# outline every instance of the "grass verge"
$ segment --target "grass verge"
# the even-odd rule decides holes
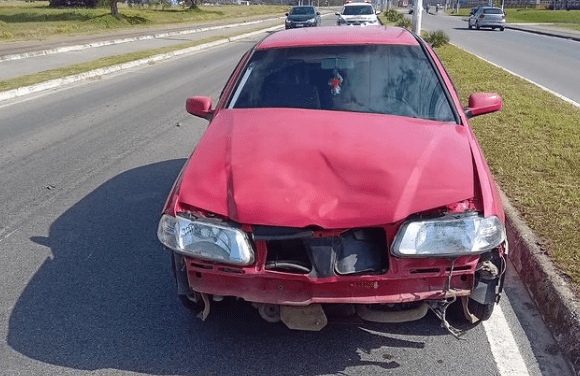
[[[119,3],[120,18],[111,17],[109,8],[84,9],[80,8],[48,8],[48,1],[27,2],[21,1],[0,1],[0,43],[28,40],[44,40],[57,37],[89,34],[108,33],[121,30],[130,30],[169,26],[174,26],[232,19],[240,20],[245,18],[267,14],[283,15],[289,8],[288,6],[263,5],[243,6],[232,5],[214,6],[202,6],[197,9],[190,10],[181,6],[175,6],[166,8],[142,7],[130,7],[126,4]]]
[[[559,268],[570,277],[577,291],[580,291],[580,251],[577,246],[580,242],[580,110],[522,79],[516,77],[454,46],[448,45],[436,50],[456,84],[463,103],[467,103],[468,94],[475,92],[498,92],[504,100],[504,107],[500,113],[475,118],[470,122],[484,151],[492,172],[501,188],[540,240],[542,249],[554,260]]]
[[[167,53],[211,42],[216,40],[228,38],[258,30],[261,28],[256,29],[209,38],[187,42],[180,44],[161,48],[144,50],[136,52],[113,56],[106,57],[92,61],[73,65],[65,67],[52,69],[37,73],[0,81],[0,91],[6,91],[36,84],[50,80],[86,72],[97,69],[146,58],[161,54]]]

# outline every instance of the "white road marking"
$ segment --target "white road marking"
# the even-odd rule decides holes
[[[529,376],[526,364],[521,354],[500,306],[496,305],[493,313],[489,320],[482,322],[487,336],[493,356],[501,376]]]
[[[484,58],[472,52],[466,50],[458,46],[451,43],[452,45],[465,51],[490,64],[494,66],[503,70],[508,73],[524,80],[532,84],[553,95],[554,95],[568,103],[569,103],[578,108],[580,108],[580,103],[576,102],[575,101],[549,89],[529,79],[518,74],[503,67]]]

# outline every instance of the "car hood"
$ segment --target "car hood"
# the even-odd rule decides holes
[[[315,19],[316,17],[316,15],[312,14],[308,15],[291,15],[287,16],[287,19],[290,21],[299,22],[303,22],[311,19]]]
[[[196,208],[225,216],[238,223],[296,227],[317,226],[328,229],[379,225],[402,220],[412,214],[474,197],[474,167],[468,129],[460,125],[387,115],[277,108],[273,109],[226,109],[218,112],[184,168],[172,201],[174,212]]]
[[[377,18],[375,15],[343,15],[339,16],[341,17],[345,20],[352,21],[362,21],[373,20]]]

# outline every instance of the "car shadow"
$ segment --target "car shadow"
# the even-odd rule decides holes
[[[208,319],[204,322],[178,303],[170,267],[169,255],[162,250],[156,238],[156,228],[159,214],[166,196],[185,161],[178,159],[135,168],[120,174],[100,186],[73,206],[52,223],[48,237],[32,236],[32,240],[51,248],[53,256],[45,261],[21,294],[10,316],[7,343],[15,350],[39,362],[81,370],[113,369],[151,374],[196,375],[311,375],[341,373],[348,367],[369,365],[385,369],[399,368],[402,362],[414,362],[412,355],[407,359],[395,359],[388,349],[403,348],[407,351],[424,351],[427,337],[447,335],[433,314],[412,325],[380,324],[347,325],[331,323],[319,333],[292,331],[281,324],[270,324],[262,320],[255,309],[243,301],[213,305]]]

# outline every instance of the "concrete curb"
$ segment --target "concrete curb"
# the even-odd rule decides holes
[[[540,35],[550,36],[555,37],[577,41],[580,41],[580,32],[568,32],[564,30],[563,31],[555,30],[545,30],[531,26],[511,24],[507,23],[505,28],[508,29],[532,33]]]
[[[47,81],[37,84],[6,91],[0,93],[0,101],[6,100],[50,89],[56,88],[60,86],[117,72],[123,70],[153,63],[196,52],[205,49],[217,46],[258,34],[283,28],[283,24],[272,27],[239,35],[234,37],[226,38],[212,42],[153,56],[146,58],[125,63],[97,69],[90,71],[57,79]]]
[[[112,45],[137,41],[146,40],[198,33],[215,30],[243,26],[251,25],[284,18],[285,17],[273,17],[273,18],[247,22],[207,27],[194,28],[185,30],[165,32],[153,34],[143,35],[132,37],[101,41],[89,43],[74,45],[58,47],[50,49],[27,52],[15,54],[11,54],[0,56],[0,61],[9,61],[53,54],[72,51],[79,51],[85,49]]]
[[[542,315],[544,321],[552,333],[562,352],[573,368],[574,372],[578,372],[580,364],[580,299],[574,291],[568,278],[555,268],[554,264],[540,246],[540,241],[523,221],[517,211],[502,192],[502,198],[506,214],[506,227],[508,240],[510,247],[509,258],[523,283],[526,287]]]

